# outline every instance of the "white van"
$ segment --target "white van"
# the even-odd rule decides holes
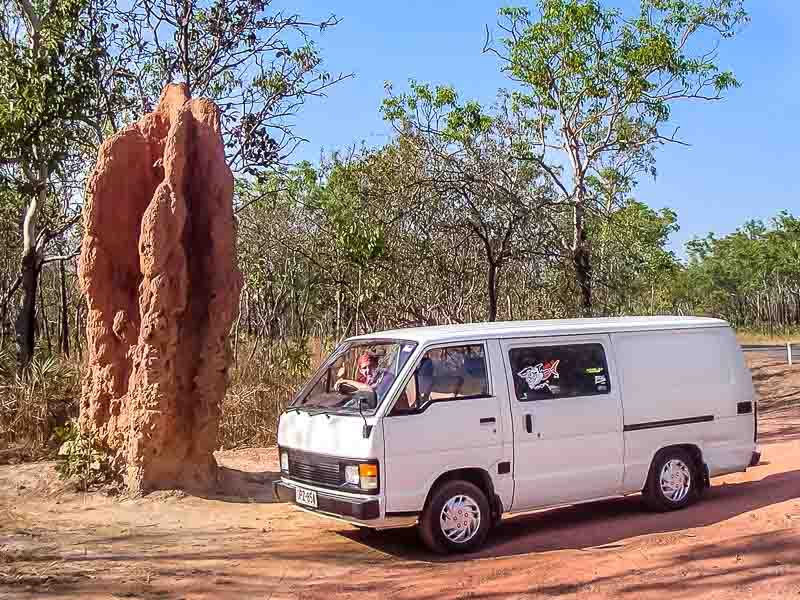
[[[477,549],[502,515],[586,502],[641,492],[648,506],[661,511],[683,508],[696,499],[714,476],[743,470],[761,460],[757,447],[756,403],[751,377],[732,329],[724,321],[704,318],[640,317],[491,323],[402,329],[351,338],[340,344],[280,417],[278,436],[281,478],[273,484],[276,497],[317,513],[378,529],[418,524],[423,541],[434,551],[461,552]]]

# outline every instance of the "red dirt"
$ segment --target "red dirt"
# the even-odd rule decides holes
[[[52,475],[52,465],[41,463],[0,467],[0,598],[61,598],[234,599],[387,598],[665,598],[800,598],[800,370],[763,359],[754,362],[754,375],[761,397],[762,464],[742,474],[717,478],[703,500],[686,510],[668,514],[645,513],[638,496],[506,519],[480,554],[457,558],[435,557],[424,551],[413,530],[373,533],[301,512],[288,505],[270,503],[269,483],[275,476],[274,451],[259,450],[219,453],[225,491],[209,499],[162,491],[139,499],[110,498],[97,493],[86,495],[65,492]]]

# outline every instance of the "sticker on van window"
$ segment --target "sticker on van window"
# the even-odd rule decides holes
[[[559,375],[557,370],[560,360],[554,360],[527,367],[518,373],[518,376],[523,377],[530,390],[540,390],[545,388],[552,392],[551,384],[549,383],[551,379],[558,379]]]
[[[599,386],[602,385],[606,385],[607,381],[607,380],[606,376],[602,375],[597,375],[599,376],[595,376],[595,384]]]
[[[588,374],[598,374],[603,372],[605,370],[601,367],[596,367],[594,368],[589,368],[585,369],[585,373]]]

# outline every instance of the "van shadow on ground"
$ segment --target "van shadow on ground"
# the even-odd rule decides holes
[[[684,510],[668,513],[654,513],[646,511],[639,495],[629,497],[507,518],[492,532],[486,546],[478,553],[457,557],[439,557],[429,554],[422,548],[415,528],[379,532],[359,531],[341,531],[341,535],[401,558],[443,562],[502,557],[558,550],[581,550],[625,546],[628,539],[646,535],[669,533],[712,525],[743,514],[800,497],[800,469],[788,472],[770,475],[758,481],[716,485],[706,492],[701,501]]]

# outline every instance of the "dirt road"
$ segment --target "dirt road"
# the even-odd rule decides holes
[[[96,494],[82,495],[63,491],[48,463],[0,466],[0,598],[290,599],[365,598],[704,598],[800,598],[800,366],[790,370],[773,358],[753,358],[754,376],[761,398],[762,464],[744,474],[715,479],[703,501],[677,514],[653,514],[643,511],[638,496],[504,520],[482,553],[464,558],[445,559],[425,553],[413,530],[366,534],[348,525],[307,515],[288,505],[270,503],[269,482],[276,476],[273,453],[254,450],[222,454],[227,494],[205,499],[169,492],[128,500]]]

